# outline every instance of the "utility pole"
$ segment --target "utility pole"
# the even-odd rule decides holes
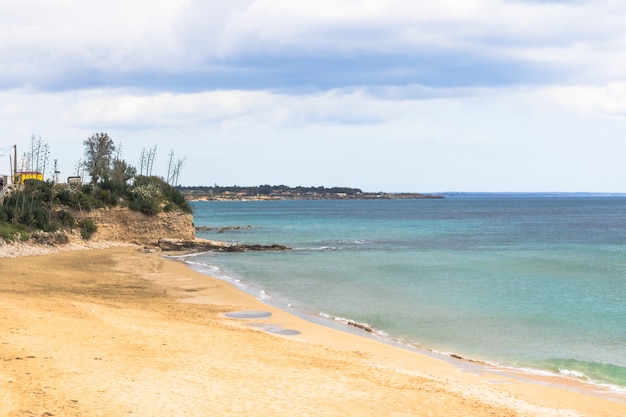
[[[58,184],[58,175],[60,172],[57,168],[57,159],[55,159],[54,162],[54,176],[53,178],[54,184]]]

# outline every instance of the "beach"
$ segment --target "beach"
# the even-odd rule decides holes
[[[526,376],[439,358],[306,321],[289,313],[263,303],[223,281],[203,275],[180,262],[132,246],[60,252],[0,259],[0,416],[12,416],[392,416],[626,416],[626,401],[615,394],[595,392],[585,385],[556,378]]]

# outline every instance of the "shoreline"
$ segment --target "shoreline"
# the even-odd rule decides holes
[[[8,394],[0,400],[0,414],[14,417],[25,411],[63,415],[151,415],[155,413],[170,415],[346,415],[347,409],[357,416],[382,415],[513,415],[525,416],[626,415],[626,403],[585,392],[575,392],[584,387],[573,382],[569,390],[553,386],[554,378],[519,378],[484,368],[477,369],[468,361],[462,370],[446,361],[366,337],[329,328],[260,301],[223,280],[205,275],[183,262],[166,258],[160,253],[146,253],[136,246],[62,252],[28,257],[29,268],[18,258],[3,258],[0,273],[0,319],[6,323],[0,331],[0,389]],[[272,314],[265,318],[228,318],[224,314],[236,311],[264,311]],[[280,329],[298,331],[294,336],[281,334]]]
[[[384,331],[373,327],[368,323],[360,323],[349,318],[337,317],[318,311],[294,308],[286,299],[281,302],[273,302],[271,295],[264,298],[265,293],[262,289],[261,298],[257,292],[259,288],[240,282],[229,277],[222,277],[218,275],[212,275],[210,271],[204,271],[207,265],[187,261],[200,253],[183,253],[175,256],[165,255],[165,257],[185,264],[194,270],[210,278],[218,279],[255,298],[262,303],[275,307],[309,322],[332,329],[367,338],[424,355],[447,362],[460,369],[473,368],[478,367],[484,371],[544,385],[553,386],[563,389],[605,397],[626,404],[626,387],[592,380],[585,375],[578,376],[576,372],[569,372],[559,373],[544,369],[525,367],[518,367],[509,364],[474,358],[452,352],[439,351],[422,345],[418,342],[390,336]]]

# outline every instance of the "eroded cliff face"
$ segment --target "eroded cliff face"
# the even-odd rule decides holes
[[[195,233],[192,214],[177,212],[160,213],[154,216],[147,216],[142,213],[123,208],[113,208],[109,209],[99,209],[75,215],[76,219],[91,218],[98,228],[90,240],[97,241],[112,241],[134,243],[144,245],[157,245],[158,240],[163,238],[176,239],[194,239]]]

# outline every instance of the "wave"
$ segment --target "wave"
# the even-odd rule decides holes
[[[357,246],[369,245],[375,243],[374,241],[368,240],[359,239],[355,240],[347,239],[341,239],[322,243],[320,246],[310,246],[300,247],[294,248],[294,250],[314,252],[319,251],[335,251],[348,249],[352,247]]]
[[[571,359],[553,359],[540,363],[535,367],[517,366],[501,362],[482,360],[460,355],[453,352],[447,352],[429,348],[410,340],[394,337],[384,331],[377,329],[368,323],[331,315],[321,312],[319,316],[332,321],[376,337],[384,341],[393,343],[400,346],[441,357],[446,357],[481,366],[492,367],[506,371],[533,376],[553,377],[580,382],[600,390],[604,390],[621,395],[626,395],[626,368],[617,365],[582,361]]]
[[[294,250],[301,251],[313,252],[320,251],[334,251],[341,250],[342,248],[334,246],[320,246],[318,247],[312,247],[294,248]]]
[[[611,389],[626,393],[626,367],[613,364],[602,363],[598,362],[564,358],[553,358],[544,362],[541,367],[564,377],[603,386]]]
[[[340,243],[352,245],[363,245],[370,244],[374,243],[374,242],[370,240],[358,239],[356,240],[339,240],[338,242]]]

